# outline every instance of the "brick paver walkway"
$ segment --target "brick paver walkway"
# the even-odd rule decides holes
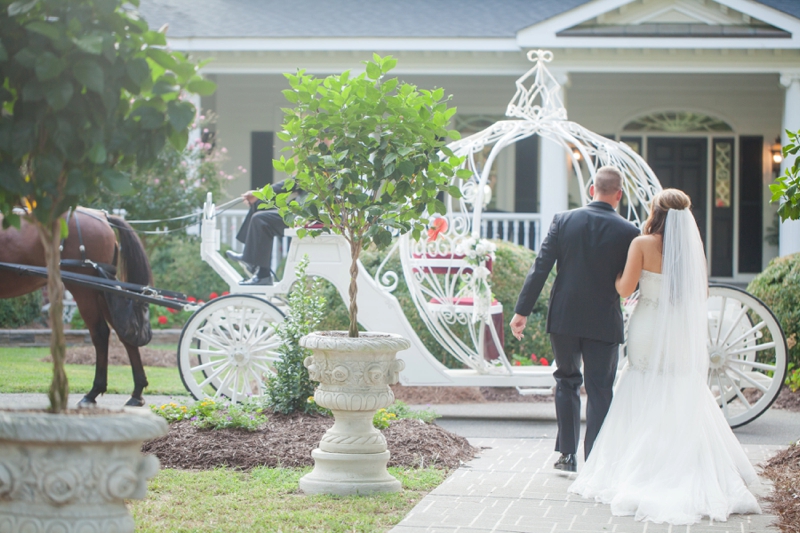
[[[636,521],[629,517],[613,517],[608,506],[588,501],[566,492],[575,474],[564,474],[551,468],[557,457],[553,439],[474,439],[469,440],[475,446],[492,448],[483,451],[480,456],[457,470],[447,480],[428,495],[393,529],[390,533],[476,533],[480,532],[515,533],[596,532],[625,533],[759,533],[779,530],[770,526],[775,518],[767,514],[747,516],[734,515],[725,523],[711,523],[707,520],[692,526],[670,526]],[[744,446],[748,456],[754,464],[760,464],[780,446]],[[765,483],[751,488],[759,495],[766,495],[770,487]]]

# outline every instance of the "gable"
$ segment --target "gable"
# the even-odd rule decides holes
[[[518,41],[521,47],[547,46],[551,47],[684,48],[765,48],[800,48],[800,20],[776,9],[750,0],[594,0],[577,8],[519,32]]]

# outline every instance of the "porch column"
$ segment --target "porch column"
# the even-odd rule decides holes
[[[796,131],[800,130],[800,71],[791,73],[782,73],[780,80],[781,85],[785,88],[785,101],[781,134],[781,145],[788,144],[788,138],[785,130]],[[800,220],[783,222],[780,227],[780,236],[779,255],[783,256],[800,252]],[[786,159],[781,163],[781,174],[789,165],[790,161]]]
[[[539,211],[541,216],[540,221],[539,241],[537,245],[537,249],[549,230],[554,214],[568,210],[568,153],[564,148],[551,140],[540,136],[539,157],[540,207]],[[551,72],[561,87],[559,95],[566,108],[565,87],[568,87],[569,81],[568,73],[563,72]]]
[[[189,130],[188,145],[190,146],[201,139],[202,137],[200,121],[199,117],[202,115],[201,98],[200,94],[188,93],[187,100],[195,106],[196,112],[196,116],[194,122],[195,126]]]

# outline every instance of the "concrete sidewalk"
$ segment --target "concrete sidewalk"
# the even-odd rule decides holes
[[[553,451],[555,439],[494,439],[476,438],[469,441],[475,446],[487,448],[478,457],[460,468],[416,505],[390,533],[553,533],[565,531],[580,532],[651,533],[760,533],[778,530],[770,525],[776,518],[770,515],[733,515],[724,523],[703,522],[689,527],[637,522],[630,517],[613,517],[608,506],[585,500],[566,491],[576,474],[564,474],[551,468],[558,455]],[[745,446],[745,451],[753,464],[760,464],[781,447],[765,445]],[[766,495],[770,489],[767,481],[750,489],[760,496]]]

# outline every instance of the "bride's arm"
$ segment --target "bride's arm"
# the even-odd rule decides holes
[[[632,242],[629,248],[627,260],[624,270],[617,278],[615,285],[617,292],[624,298],[629,296],[635,291],[638,284],[643,266],[643,252],[642,248],[641,237],[637,237]]]

